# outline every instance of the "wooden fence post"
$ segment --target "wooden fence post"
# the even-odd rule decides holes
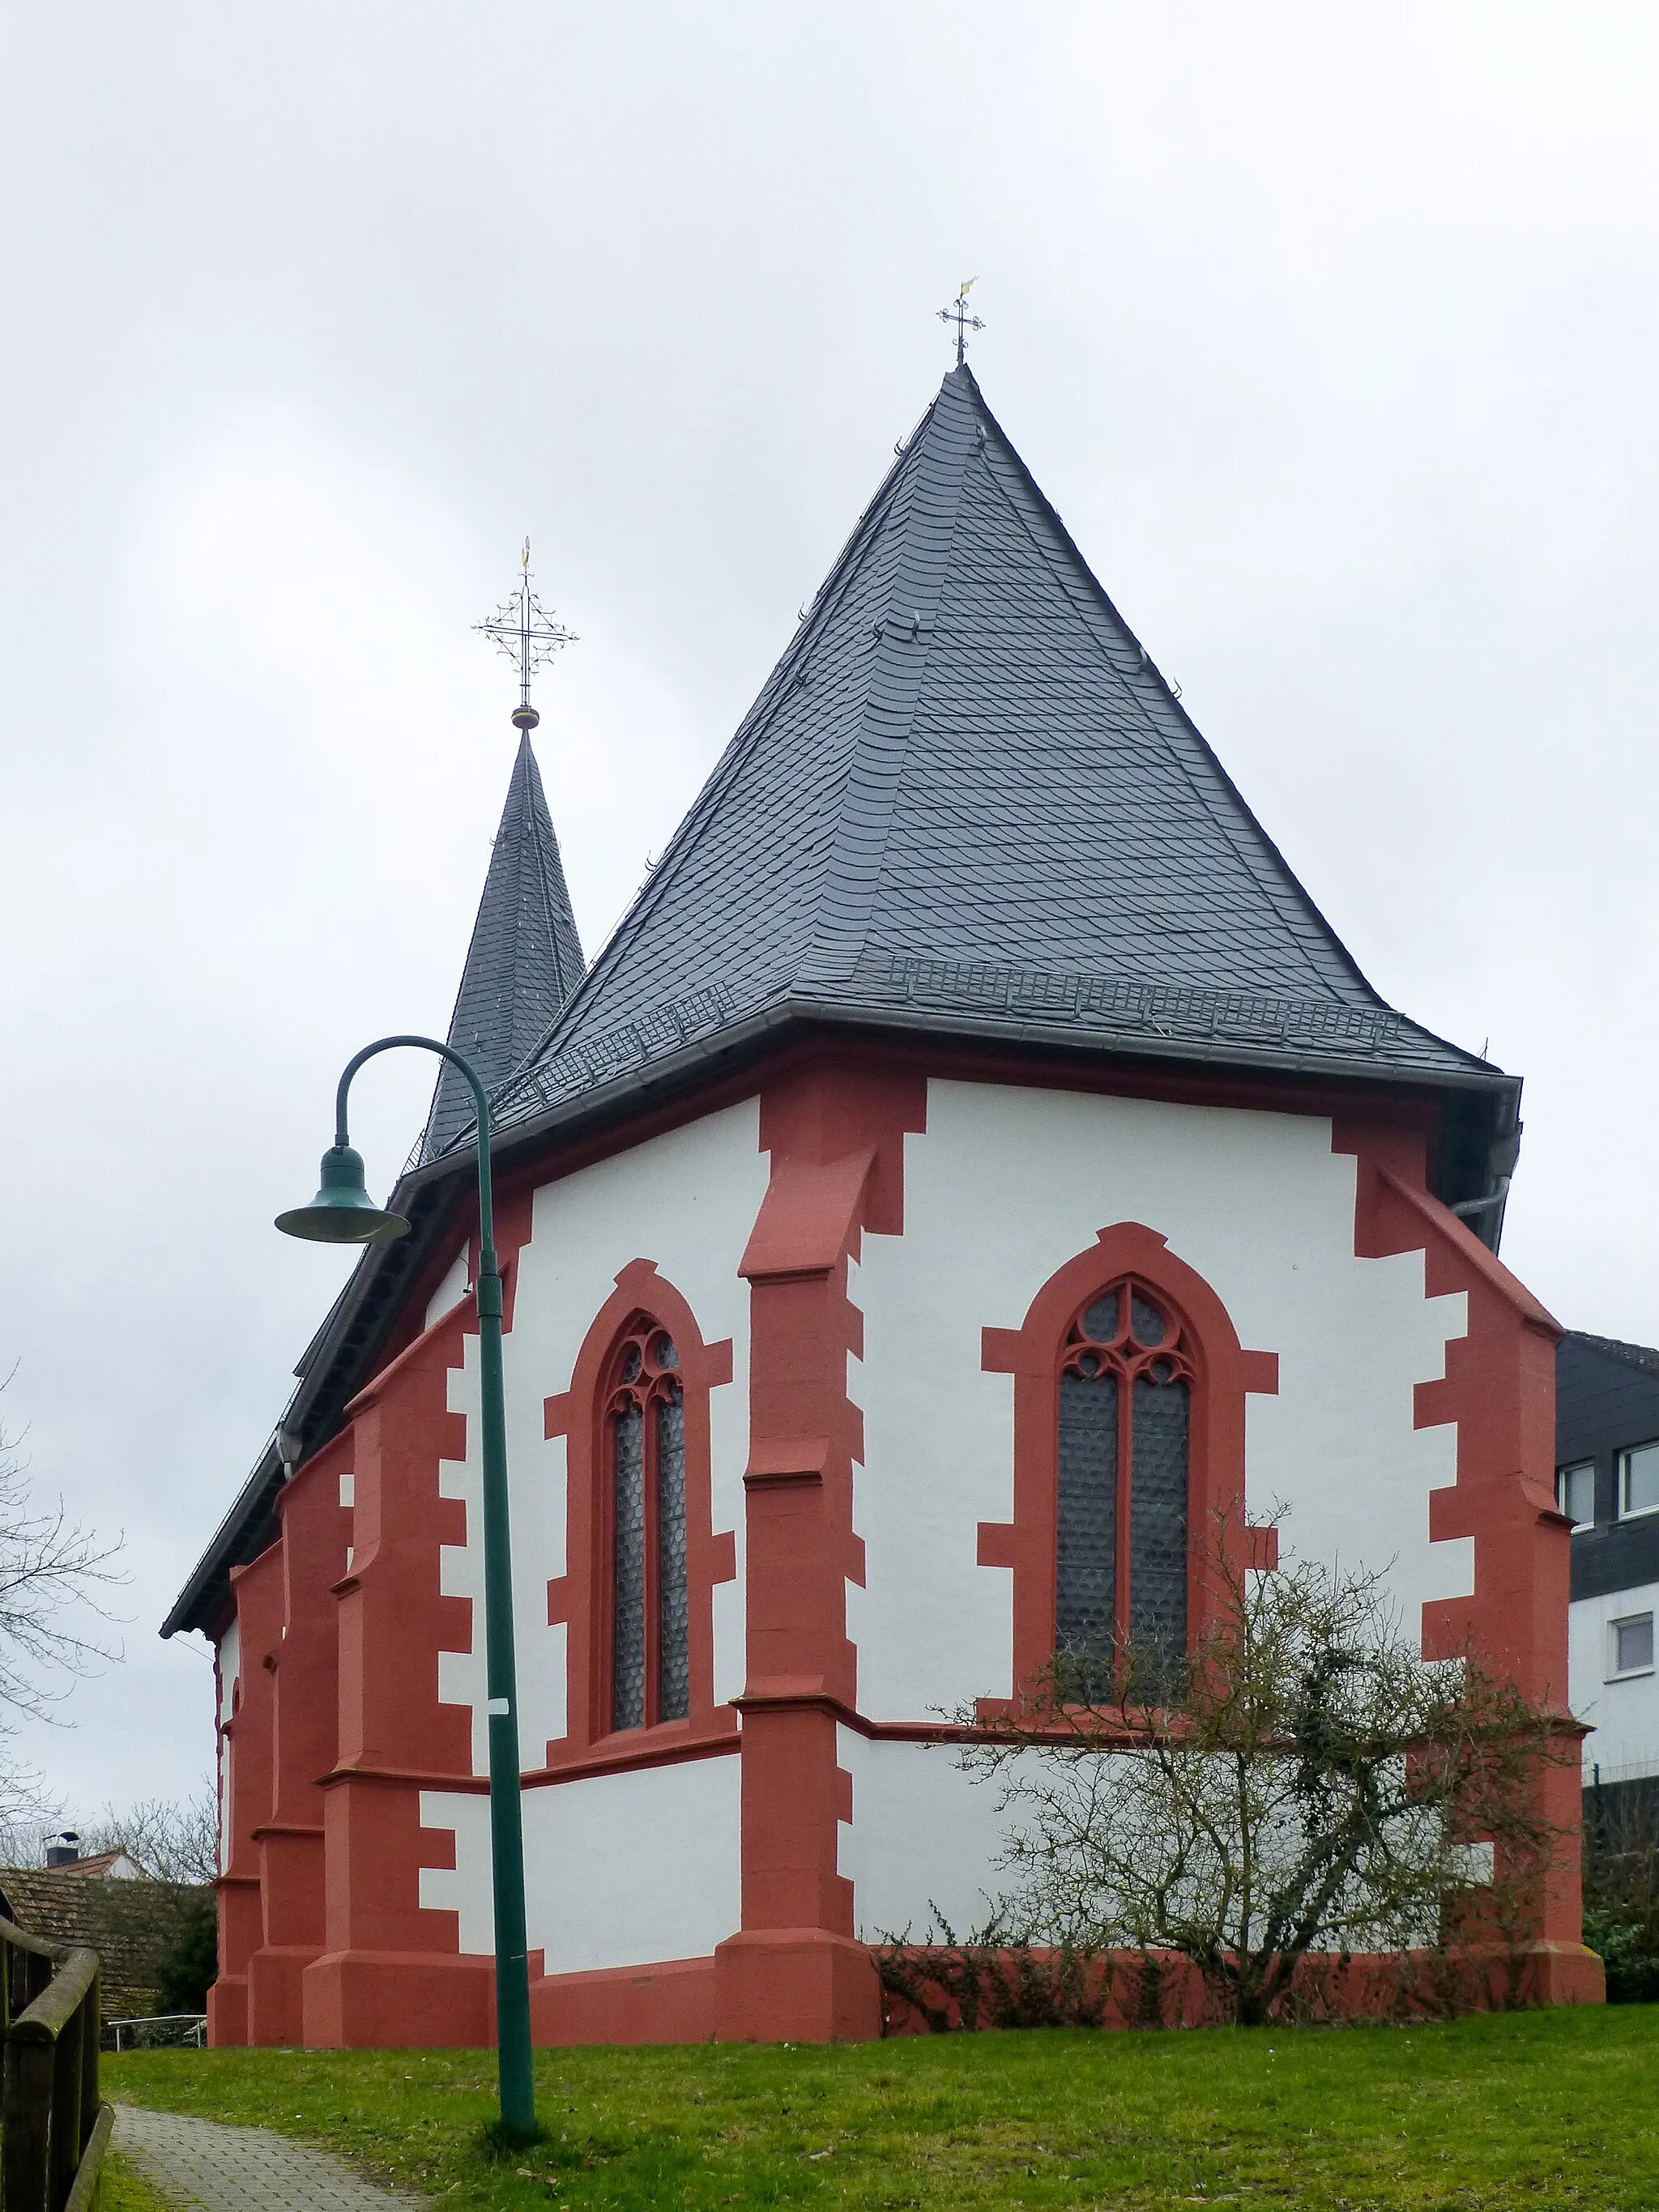
[[[0,2071],[0,2212],[91,2212],[113,2114],[98,2100],[100,1967],[95,1952],[79,1947],[63,1955],[3,1920],[0,1924],[0,2006],[8,2014]]]
[[[47,2212],[47,2166],[54,2054],[51,2042],[22,2042],[13,2036],[7,2040],[3,2061],[3,2117],[0,2120],[0,2207],[6,2212]]]
[[[79,2131],[80,2148],[83,2151],[91,2136],[100,2106],[99,2075],[101,2029],[101,1970],[94,1972],[87,1996],[83,2000],[82,2063]]]
[[[59,2212],[75,2180],[81,2154],[81,2096],[85,2003],[81,2003],[61,2026],[53,2047],[53,2070],[48,2162],[47,2202],[51,2212]]]

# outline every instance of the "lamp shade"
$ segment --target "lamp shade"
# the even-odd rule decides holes
[[[376,1206],[367,1194],[362,1157],[349,1146],[334,1146],[322,1156],[320,1189],[310,1203],[276,1216],[276,1225],[283,1233],[310,1241],[341,1243],[388,1243],[409,1231],[408,1218]]]

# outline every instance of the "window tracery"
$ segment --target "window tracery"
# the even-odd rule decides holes
[[[647,1315],[632,1319],[615,1354],[604,1420],[607,1440],[610,1541],[610,1727],[621,1731],[688,1717],[690,1708],[684,1397],[679,1352],[672,1336]]]
[[[1066,1330],[1059,1373],[1054,1624],[1056,1648],[1082,1659],[1096,1695],[1095,1674],[1111,1671],[1114,1654],[1127,1644],[1144,1654],[1180,1655],[1187,1647],[1189,1450],[1194,1358],[1184,1323],[1152,1287],[1127,1276],[1092,1297]]]

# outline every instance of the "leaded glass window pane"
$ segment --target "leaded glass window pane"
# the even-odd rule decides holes
[[[659,1565],[658,1717],[663,1721],[682,1719],[689,1716],[689,1659],[684,1400],[677,1387],[655,1406],[657,1457],[657,1512]]]
[[[1167,1326],[1163,1316],[1151,1302],[1136,1291],[1132,1297],[1132,1333],[1137,1343],[1145,1348],[1153,1348],[1164,1343],[1167,1332]]]
[[[1133,1384],[1132,1422],[1130,1639],[1138,1651],[1174,1658],[1185,1653],[1187,1637],[1188,1522],[1189,1395],[1183,1381],[1160,1382],[1141,1375]]]
[[[637,1405],[629,1405],[613,1418],[612,1428],[614,1536],[611,1726],[618,1729],[643,1726],[646,1716],[646,1544],[642,1412]]]
[[[1064,1373],[1059,1385],[1059,1464],[1056,1602],[1057,1646],[1089,1662],[1090,1694],[1098,1694],[1093,1678],[1102,1672],[1108,1690],[1115,1611],[1118,1377],[1109,1371],[1091,1376]]]
[[[1086,1310],[1083,1318],[1083,1333],[1094,1342],[1110,1345],[1115,1339],[1121,1324],[1121,1291],[1115,1288],[1095,1301]]]

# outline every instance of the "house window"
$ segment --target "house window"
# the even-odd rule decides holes
[[[688,1717],[689,1670],[684,1399],[678,1349],[669,1333],[642,1315],[633,1322],[616,1353],[605,1413],[609,1463],[610,1595],[610,1726],[619,1731]]]
[[[1558,1509],[1574,1522],[1575,1532],[1593,1528],[1595,1521],[1595,1462],[1584,1462],[1558,1470],[1556,1492]]]
[[[1129,1278],[1093,1297],[1071,1323],[1062,1349],[1059,1379],[1055,1638],[1057,1648],[1082,1660],[1091,1696],[1109,1690],[1115,1654],[1127,1644],[1152,1661],[1184,1653],[1187,1647],[1188,1459],[1193,1364],[1182,1328],[1152,1290]]]
[[[1650,1442],[1620,1453],[1619,1462],[1620,1474],[1619,1492],[1620,1516],[1625,1518],[1659,1510],[1659,1442]]]
[[[1651,1612],[1613,1621],[1609,1628],[1609,1680],[1632,1675],[1650,1674],[1654,1671],[1654,1622]]]

